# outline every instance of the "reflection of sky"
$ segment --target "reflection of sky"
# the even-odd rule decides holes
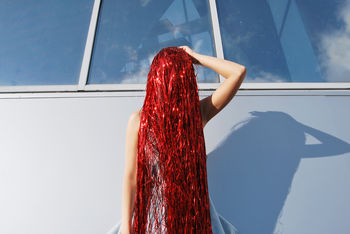
[[[350,43],[350,35],[343,30],[339,32],[346,24],[350,30],[350,11],[340,11],[345,5],[346,0],[336,1],[321,0],[317,1],[305,0],[268,0],[264,1],[256,0],[245,1],[241,0],[227,1],[217,1],[218,12],[222,36],[225,57],[248,66],[246,82],[305,82],[344,81],[349,80],[350,71],[349,67],[350,59],[348,55],[341,56],[342,70],[341,74],[335,77],[333,72],[328,72],[335,67],[339,68],[339,63],[334,62],[342,51],[349,51]],[[340,33],[337,37],[328,37],[334,32]]]
[[[36,1],[0,1],[0,85],[26,85],[77,84],[91,15],[93,0],[78,1],[60,0],[62,1],[46,0],[38,0]]]
[[[348,0],[346,4],[341,9],[339,17],[340,23],[344,26],[336,29],[332,29],[323,33],[320,44],[319,48],[322,54],[321,59],[321,64],[327,78],[327,81],[334,82],[339,81],[348,82],[350,78],[350,13],[350,1]]]
[[[345,82],[350,80],[350,6],[350,0],[331,1],[327,0],[262,0],[221,0],[217,4],[225,57],[247,66],[248,70],[246,82]],[[138,1],[104,0],[101,6],[88,83],[142,83],[146,81],[149,67],[156,52],[167,46],[188,45],[200,53],[215,56],[209,10],[207,1],[191,0],[144,0]],[[37,0],[39,1],[0,1],[0,85],[77,84],[94,0],[76,1]],[[217,75],[212,70],[198,66],[197,73],[199,82],[217,82]]]
[[[147,79],[147,74],[153,58],[156,53],[163,47],[172,46],[188,45],[197,51],[204,54],[214,55],[213,41],[208,3],[206,1],[176,0],[136,1],[107,0],[102,2],[90,69],[88,83],[145,83]],[[199,82],[218,82],[218,77],[211,69],[198,68],[197,72]]]

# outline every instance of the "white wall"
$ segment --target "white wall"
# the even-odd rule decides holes
[[[235,225],[242,234],[271,233],[309,234],[350,233],[350,144],[350,108],[350,92],[332,93],[332,95],[291,93],[281,91],[276,94],[258,96],[262,91],[254,93],[239,91],[233,101],[206,126],[205,131],[208,165],[209,191],[219,213]],[[121,219],[121,196],[126,124],[130,114],[142,106],[144,95],[139,93],[96,93],[0,95],[0,233],[67,234],[94,234],[105,233]],[[212,92],[201,92],[201,98]]]

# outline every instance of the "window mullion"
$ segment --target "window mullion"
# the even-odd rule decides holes
[[[223,47],[222,43],[220,30],[218,16],[216,4],[215,0],[209,0],[210,11],[212,23],[214,40],[215,48],[217,57],[220,58],[224,59]],[[220,75],[219,74],[220,83],[224,81],[225,78]]]
[[[95,39],[95,35],[98,17],[100,8],[101,0],[95,0],[92,12],[89,29],[86,42],[83,59],[80,72],[78,90],[84,90],[87,82],[88,76],[89,67],[91,59],[92,52],[94,39]]]

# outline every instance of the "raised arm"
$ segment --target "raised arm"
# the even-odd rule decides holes
[[[134,111],[131,115],[128,122],[126,134],[125,162],[123,181],[122,202],[122,217],[121,234],[129,234],[131,230],[131,226],[132,216],[134,208],[134,201],[136,193],[136,187],[137,155],[137,147],[139,124],[140,118],[139,111]]]
[[[230,102],[237,92],[246,75],[246,67],[240,64],[227,60],[205,55],[199,54],[190,49],[188,46],[183,46],[179,47],[182,48],[200,64],[213,70],[227,79],[209,96],[201,100],[201,108],[203,119],[204,125],[218,113]]]

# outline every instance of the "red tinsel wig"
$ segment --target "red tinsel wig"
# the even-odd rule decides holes
[[[145,100],[142,109],[140,127],[138,138],[137,163],[137,185],[135,201],[135,207],[132,228],[135,233],[212,233],[207,179],[206,160],[206,153],[199,99],[195,73],[192,59],[183,49],[175,47],[163,48],[154,58],[148,76]]]

